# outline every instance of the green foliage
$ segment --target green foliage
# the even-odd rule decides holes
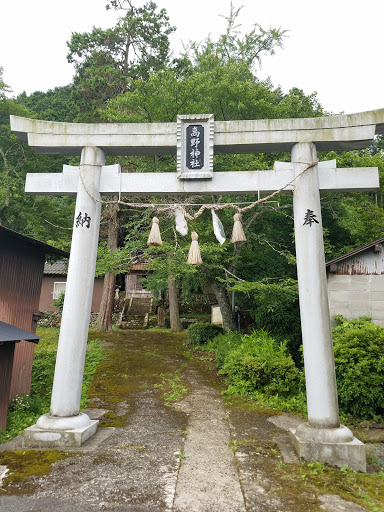
[[[384,212],[384,195],[382,187],[376,194],[348,193],[341,194],[329,193],[322,194],[322,212],[323,224],[327,229],[325,236],[327,258],[331,259],[372,241],[384,235]],[[338,167],[378,167],[381,184],[383,183],[384,171],[384,152],[378,152],[373,154],[368,150],[337,153],[332,151],[324,155],[325,160],[336,159]]]
[[[162,382],[153,386],[156,388],[161,388],[164,394],[164,401],[166,405],[170,405],[174,402],[184,397],[187,393],[187,389],[182,380],[180,376],[180,371],[176,369],[176,371],[168,375],[160,374],[161,379],[162,377]]]
[[[53,305],[58,308],[61,313],[62,313],[63,309],[64,302],[65,296],[65,292],[62,292],[57,299],[53,300]]]
[[[74,208],[74,199],[67,197],[30,196],[24,192],[25,179],[27,172],[45,172],[55,170],[61,170],[65,157],[55,157],[44,155],[38,155],[15,135],[11,133],[9,122],[9,115],[17,115],[27,117],[34,117],[33,113],[24,105],[12,99],[0,99],[0,223],[4,226],[24,234],[38,239],[44,242],[60,240],[68,247],[70,239]]]
[[[227,332],[216,336],[212,342],[207,345],[207,350],[212,350],[215,354],[217,368],[222,368],[224,364],[226,358],[228,354],[238,349],[241,345],[243,341],[242,336],[238,331],[229,331]]]
[[[243,393],[262,392],[268,395],[278,394],[284,396],[292,395],[297,392],[299,381],[299,372],[292,359],[287,353],[285,343],[277,343],[266,331],[253,331],[251,335],[242,336],[240,345],[237,340],[226,345],[228,351],[224,359],[219,373],[226,375],[228,384],[234,386]],[[219,338],[213,342],[214,347],[221,342]]]
[[[301,363],[301,332],[300,315],[298,299],[298,285],[296,280],[289,279],[270,283],[256,282],[236,282],[232,287],[233,290],[240,292],[245,295],[241,299],[243,306],[248,310],[251,317],[254,320],[256,329],[263,329],[278,337],[287,339],[287,347],[297,365]]]
[[[68,61],[75,64],[76,74],[74,81],[74,97],[80,109],[80,115],[76,118],[83,121],[92,120],[98,117],[97,110],[106,99],[113,98],[129,89],[133,81],[140,78],[145,80],[151,71],[158,71],[167,63],[169,51],[169,44],[168,35],[175,30],[170,26],[168,17],[164,8],[157,12],[157,5],[153,1],[149,1],[141,7],[131,6],[123,17],[119,18],[114,27],[105,30],[94,27],[91,33],[73,33],[71,39],[67,44],[69,48]]]
[[[36,91],[29,95],[29,96],[24,92],[17,97],[18,103],[25,105],[29,110],[37,114],[38,119],[65,122],[72,122],[78,114],[78,107],[73,98],[73,87],[70,85],[60,87],[56,87],[52,90],[48,90],[47,92]]]
[[[4,100],[6,96],[6,92],[7,93],[11,92],[11,88],[3,81],[3,67],[0,66],[0,100]]]
[[[239,24],[237,24],[237,19],[243,6],[236,9],[231,1],[230,6],[230,11],[228,16],[221,16],[227,21],[227,27],[225,33],[221,35],[215,43],[209,36],[202,44],[191,43],[191,49],[193,54],[192,58],[196,65],[202,67],[207,66],[206,57],[214,55],[220,64],[230,62],[243,62],[251,71],[255,66],[260,64],[263,55],[274,55],[277,48],[283,48],[283,41],[287,31],[281,29],[271,28],[266,30],[255,22],[251,31],[243,35],[241,33]]]
[[[340,316],[336,316],[337,325],[333,332],[333,337],[335,357],[335,363],[340,410],[347,414],[368,419],[384,416],[384,328],[371,323],[369,317],[361,317],[356,320],[346,320]]]
[[[204,345],[209,341],[214,338],[219,334],[223,333],[223,329],[219,326],[213,324],[201,322],[196,323],[191,325],[187,328],[190,343],[195,346],[199,346]]]
[[[55,365],[59,330],[55,328],[39,328],[37,332],[42,338],[36,347],[32,370],[32,375],[31,390],[30,394],[18,396],[14,398],[9,407],[7,422],[7,429],[0,431],[0,443],[7,441],[20,434],[24,429],[32,424],[37,420],[39,416],[49,411],[51,394]],[[103,350],[98,339],[89,338],[87,347],[83,380],[81,402],[80,407],[84,408],[86,405],[88,390],[97,367],[103,355]]]

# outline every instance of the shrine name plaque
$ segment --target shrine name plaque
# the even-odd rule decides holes
[[[177,117],[177,177],[180,179],[211,179],[213,175],[214,120],[213,114],[202,114],[200,115],[181,115]]]

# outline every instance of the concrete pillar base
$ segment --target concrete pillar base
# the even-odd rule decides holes
[[[80,446],[96,432],[99,420],[90,420],[86,414],[80,413],[80,415],[72,417],[53,417],[48,414],[41,416],[36,424],[24,430],[23,441],[23,447],[27,447],[34,448],[43,447],[47,448]]]
[[[351,469],[362,472],[366,472],[366,458],[365,447],[363,443],[354,437],[350,430],[344,426],[337,428],[316,428],[311,426],[307,423],[303,423],[295,429],[290,429],[290,438],[293,445],[298,456],[308,461],[316,460],[314,461],[324,462],[337,467],[347,466]]]

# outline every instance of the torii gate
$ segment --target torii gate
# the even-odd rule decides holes
[[[299,455],[308,460],[315,459],[364,471],[366,466],[364,445],[354,437],[349,429],[340,425],[339,417],[326,278],[320,200],[320,191],[372,191],[379,187],[378,168],[337,169],[335,161],[317,163],[316,150],[348,150],[365,148],[376,135],[384,132],[384,109],[362,113],[316,118],[214,122],[211,115],[181,116],[177,123],[129,124],[80,124],[43,121],[11,116],[11,129],[37,152],[47,154],[81,155],[80,167],[64,166],[63,173],[27,175],[26,192],[34,194],[77,194],[72,241],[51,403],[50,413],[39,418],[36,425],[25,430],[25,443],[34,446],[53,446],[80,445],[96,431],[97,423],[79,410],[100,223],[101,194],[165,195],[170,194],[249,194],[274,192],[298,177],[285,191],[293,191],[294,227],[307,394],[308,420],[290,434]],[[291,163],[275,162],[274,171],[212,172],[213,148],[215,153],[243,153],[291,151]],[[162,155],[178,153],[178,173],[121,173],[118,165],[105,166],[105,155]],[[204,147],[205,155],[204,169],[196,169],[184,160],[185,143],[196,123],[205,129]]]

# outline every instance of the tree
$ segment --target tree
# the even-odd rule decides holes
[[[190,45],[190,55],[195,66],[201,69],[208,70],[213,58],[215,58],[220,65],[231,62],[243,63],[248,70],[254,74],[261,62],[263,56],[268,55],[274,55],[277,48],[283,48],[283,41],[287,31],[281,29],[271,28],[265,30],[261,25],[256,23],[251,31],[242,35],[241,30],[241,25],[237,23],[237,19],[243,6],[236,9],[231,1],[230,6],[230,12],[228,16],[221,16],[227,21],[227,27],[225,33],[219,36],[218,41],[213,41],[209,36],[204,42],[200,43],[192,42]]]
[[[3,67],[0,66],[0,100],[5,100],[6,96],[6,93],[8,93],[12,91],[12,90],[3,80]]]
[[[107,272],[104,277],[104,283],[100,307],[97,319],[96,326],[97,330],[106,331],[111,330],[115,288],[116,280],[116,275],[112,272]],[[108,216],[108,249],[112,251],[116,250],[118,246],[120,225],[119,216],[120,208],[118,204],[109,204],[104,210],[104,219]]]
[[[25,92],[21,93],[17,98],[17,102],[26,106],[31,111],[36,113],[39,119],[50,120],[48,121],[72,122],[78,114],[78,107],[73,98],[73,86],[71,85],[60,87],[56,87],[52,90],[45,92],[38,91],[34,92],[28,96]]]
[[[10,131],[9,117],[11,114],[27,117],[35,117],[34,113],[29,110],[25,105],[12,98],[7,98],[4,92],[9,92],[10,88],[4,84],[0,72],[0,224],[14,230],[46,242],[50,241],[65,249],[69,247],[74,208],[73,198],[64,197],[50,198],[43,196],[31,196],[24,193],[25,177],[28,172],[46,172],[54,168],[60,170],[65,160],[61,157],[38,155]]]
[[[232,8],[228,20],[228,31],[215,43],[210,38],[200,45],[192,45],[189,55],[185,55],[166,69],[151,73],[146,80],[136,80],[129,91],[122,96],[108,102],[107,107],[100,112],[104,119],[114,122],[148,122],[175,121],[178,114],[186,114],[192,112],[213,113],[216,120],[251,119],[320,115],[322,111],[314,94],[307,98],[302,91],[295,89],[287,95],[283,95],[280,89],[274,89],[269,81],[259,81],[253,72],[262,52],[272,53],[276,46],[282,45],[283,31],[268,33],[256,28],[242,38],[238,36],[235,21],[239,11]],[[196,230],[200,234],[203,265],[193,270],[184,268],[189,241],[179,240],[173,245],[172,257],[175,263],[172,273],[176,277],[181,294],[190,284],[189,276],[193,273],[203,287],[205,283],[210,285],[221,308],[224,319],[224,327],[235,329],[231,308],[229,284],[227,271],[234,273],[241,265],[243,251],[247,252],[246,246],[233,248],[229,242],[220,247],[212,235],[211,220],[208,214],[191,224],[191,230]],[[214,165],[216,170],[242,170],[269,167],[273,163],[263,155],[226,155],[215,156]],[[293,250],[292,227],[289,223],[284,246],[276,244],[273,236],[250,237],[251,253],[257,246],[270,244],[268,251],[282,256],[284,270]],[[170,274],[166,258],[158,255],[154,263],[155,273],[148,281],[152,286],[160,274],[164,283],[166,271]],[[169,157],[154,160],[153,171],[174,169],[175,161]],[[227,234],[231,233],[234,211],[221,213]],[[245,216],[244,221],[251,233],[259,214],[254,212]],[[212,202],[243,201],[249,198],[212,198]],[[278,224],[287,215],[274,212]],[[188,198],[188,203],[201,202],[201,198]],[[295,275],[294,270],[289,269],[288,278]],[[263,208],[261,216],[269,209]],[[184,201],[179,197],[176,202]],[[170,249],[164,252],[170,254]]]
[[[125,15],[118,19],[116,26],[105,30],[94,27],[91,33],[73,33],[71,39],[68,43],[69,51],[67,58],[70,63],[74,63],[76,72],[74,80],[74,97],[80,109],[78,120],[86,121],[98,119],[97,110],[106,100],[120,95],[129,90],[135,80],[140,78],[145,80],[151,71],[157,71],[167,64],[169,53],[169,43],[168,36],[175,28],[169,25],[169,20],[164,8],[157,12],[157,6],[152,0],[141,7],[135,7],[131,4]]]

